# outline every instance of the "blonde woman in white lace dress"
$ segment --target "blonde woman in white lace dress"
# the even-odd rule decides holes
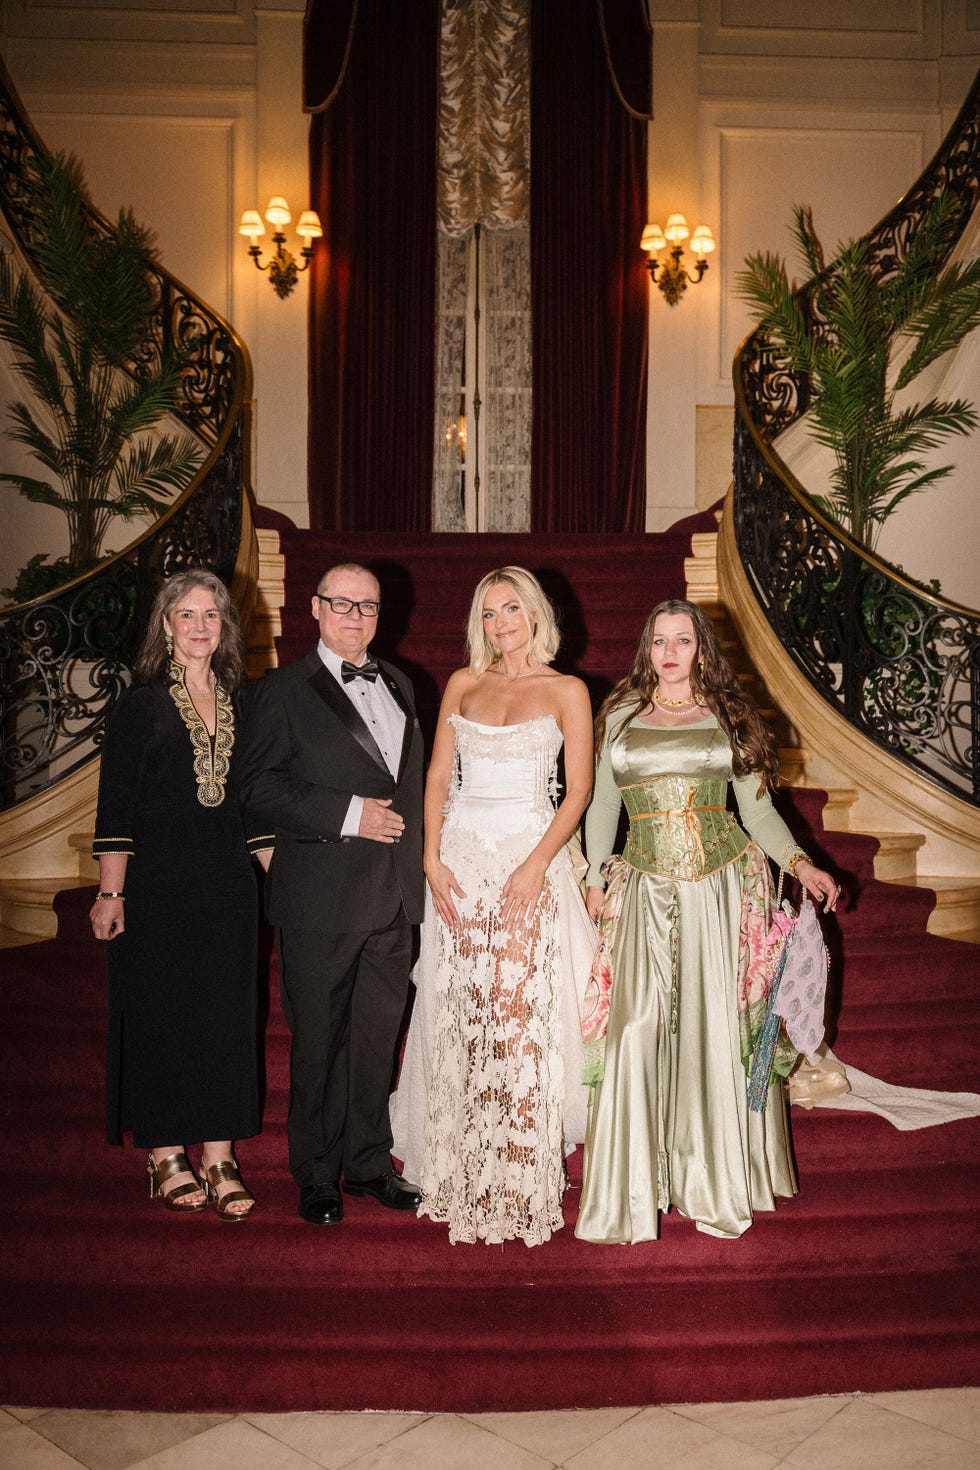
[[[469,666],[452,674],[444,695],[425,794],[425,867],[428,889],[412,1021],[398,1089],[392,1099],[393,1150],[422,1191],[419,1213],[449,1224],[450,1240],[541,1243],[561,1226],[566,1152],[584,1138],[587,1099],[581,1078],[580,1004],[596,940],[568,849],[590,795],[593,769],[591,712],[585,684],[550,667],[559,643],[553,610],[537,579],[520,567],[491,571],[476,588],[468,626]],[[564,746],[564,797],[558,801],[557,758]]]

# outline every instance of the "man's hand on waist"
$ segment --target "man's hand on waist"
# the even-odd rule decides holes
[[[392,810],[391,799],[364,798],[358,832],[359,836],[366,839],[390,844],[398,841],[404,831],[405,823],[400,814]]]

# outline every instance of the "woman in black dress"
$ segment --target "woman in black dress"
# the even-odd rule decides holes
[[[106,942],[109,1012],[107,1060],[107,1136],[112,1144],[131,1131],[135,1146],[148,1149],[149,1193],[178,1213],[197,1213],[211,1200],[222,1220],[241,1222],[255,1205],[239,1176],[231,1141],[258,1133],[256,1013],[256,890],[249,849],[267,866],[270,839],[246,839],[238,793],[237,759],[238,707],[235,692],[244,680],[244,645],[236,610],[222,581],[206,570],[191,570],[168,579],[157,596],[135,668],[137,684],[123,696],[108,725],[102,760],[94,852],[100,863],[100,890],[90,914],[94,935]],[[184,1151],[189,1143],[202,1143],[199,1182]]]

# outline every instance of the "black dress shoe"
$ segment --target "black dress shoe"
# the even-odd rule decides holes
[[[300,1218],[308,1223],[323,1225],[338,1223],[343,1219],[343,1201],[337,1185],[327,1183],[300,1187],[298,1214]]]
[[[363,1181],[344,1179],[343,1189],[346,1193],[353,1196],[371,1196],[388,1208],[399,1210],[417,1210],[420,1200],[420,1194],[418,1187],[405,1181],[402,1176],[393,1169],[375,1178]]]

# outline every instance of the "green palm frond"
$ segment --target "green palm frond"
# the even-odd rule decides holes
[[[0,481],[14,486],[25,498],[34,503],[44,504],[64,511],[69,503],[66,497],[47,482],[33,479],[19,474],[0,472]]]
[[[799,256],[808,273],[814,321],[808,325],[803,293],[794,294],[785,263],[773,252],[751,254],[736,279],[736,292],[751,308],[764,339],[779,364],[807,376],[811,390],[809,427],[814,439],[834,453],[829,493],[812,499],[858,538],[873,546],[882,522],[909,496],[946,478],[952,467],[930,466],[923,457],[951,435],[973,432],[979,422],[969,402],[934,400],[897,411],[893,400],[926,366],[957,346],[980,322],[980,263],[945,265],[962,223],[963,207],[959,200],[941,193],[927,210],[897,259],[883,271],[866,239],[842,243],[828,263],[808,206],[795,206],[792,229]],[[899,342],[912,343],[898,373],[892,370],[892,358]]]
[[[806,267],[809,279],[823,278],[826,272],[823,248],[814,228],[811,206],[794,205],[792,232],[796,240],[799,254]]]
[[[122,381],[105,407],[105,433],[108,438],[122,441],[145,431],[173,408],[179,376],[176,366],[171,362],[151,378]]]
[[[895,388],[902,389],[936,359],[959,346],[960,342],[980,323],[980,258],[965,267],[954,265],[944,273],[942,291],[921,300],[906,321],[904,331],[916,339],[912,350],[899,372]]]
[[[897,332],[905,330],[906,325],[926,301],[932,298],[936,292],[938,271],[954,242],[961,223],[962,205],[949,194],[941,193],[924,213],[915,232],[906,242],[904,252],[898,261],[893,275],[884,281],[881,286],[887,316]]]
[[[903,481],[890,497],[880,494],[876,501],[876,519],[881,523],[910,495],[928,487],[933,486],[950,474],[952,467],[947,465],[926,469],[921,462],[907,461],[901,465]]]
[[[64,468],[64,457],[62,448],[37,421],[26,403],[19,401],[8,406],[8,414],[14,426],[7,431],[7,437],[26,446],[45,467],[60,477]]]
[[[200,450],[194,442],[185,436],[163,436],[153,442],[145,440],[129,446],[119,459],[114,470],[116,493],[121,501],[129,501],[135,496],[148,496],[149,500],[145,508],[167,502],[175,490],[182,490],[189,482],[201,461]]]
[[[197,343],[189,340],[161,358],[155,324],[160,288],[151,235],[125,210],[111,223],[98,222],[86,199],[79,165],[72,157],[43,155],[32,161],[32,172],[25,182],[36,285],[6,257],[0,259],[0,335],[11,345],[13,361],[36,401],[46,408],[55,428],[21,401],[9,406],[7,436],[25,445],[51,475],[51,482],[13,474],[1,477],[29,499],[55,506],[65,512],[71,537],[68,565],[88,565],[99,558],[103,537],[113,518],[160,514],[175,493],[186,486],[203,459],[202,449],[190,438],[178,435],[143,437],[177,406],[182,375]]]
[[[31,287],[25,276],[14,282],[8,257],[0,257],[0,336],[10,344],[13,350],[13,366],[25,379],[34,393],[56,413],[63,411],[64,403],[61,379],[56,358],[48,349],[46,336],[47,322],[42,299]]]
[[[736,275],[736,289],[755,308],[759,322],[766,334],[785,355],[805,355],[810,345],[806,322],[797,296],[788,280],[785,265],[772,253],[761,253],[746,259],[746,269]]]

